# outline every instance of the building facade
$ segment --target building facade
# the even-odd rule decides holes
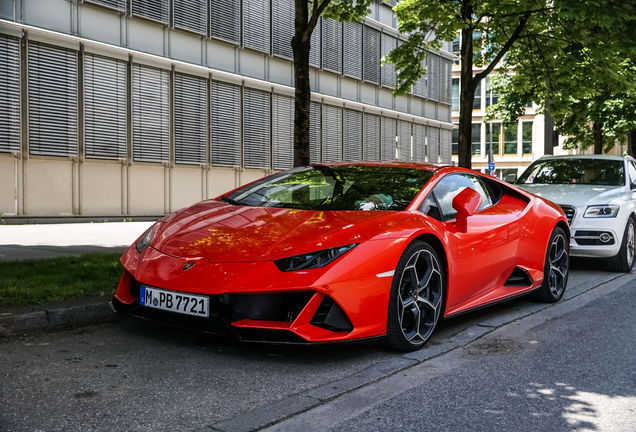
[[[246,184],[274,171],[291,168],[293,159],[293,68],[290,42],[293,32],[294,0],[9,0],[0,0],[0,214],[19,217],[62,216],[159,216]],[[311,162],[351,160],[410,160],[451,163],[451,74],[453,55],[447,49],[429,54],[426,74],[407,96],[392,97],[396,76],[393,66],[381,65],[381,58],[403,40],[389,4],[377,2],[362,23],[343,23],[322,19],[313,34],[311,57]]]

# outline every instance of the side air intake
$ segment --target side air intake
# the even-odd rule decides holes
[[[504,284],[504,286],[517,287],[522,287],[531,286],[533,282],[529,274],[523,269],[519,267],[515,267],[511,274],[507,280]]]

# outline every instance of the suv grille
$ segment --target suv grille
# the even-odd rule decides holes
[[[576,211],[575,207],[567,205],[559,205],[563,210],[564,212],[569,225],[571,225],[576,213]]]

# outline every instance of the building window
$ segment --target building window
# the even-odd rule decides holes
[[[492,147],[492,155],[496,156],[500,155],[500,149],[501,127],[501,123],[486,123],[486,150],[488,153]]]
[[[363,50],[363,74],[364,80],[376,84],[380,84],[380,32],[364,25],[364,31],[363,35],[364,39]]]
[[[532,108],[533,104],[531,100],[530,102],[528,102],[523,106],[527,108]]]
[[[517,138],[518,138],[517,124],[510,127],[504,127],[504,155],[517,155],[518,142]]]
[[[207,34],[207,21],[206,17],[207,13],[207,0],[174,0],[173,9],[173,18],[175,27],[205,35]]]
[[[452,155],[457,157],[458,153],[458,140],[459,132],[458,128],[454,128],[452,131],[452,145],[451,143],[452,149]]]
[[[322,155],[321,140],[321,120],[322,106],[319,102],[310,101],[310,113],[309,117],[310,125],[310,163],[320,163],[322,160],[321,153]]]
[[[394,87],[396,82],[396,74],[394,64],[389,63],[381,65],[381,71],[382,85],[386,87]],[[383,33],[381,39],[381,52],[382,56],[386,56],[395,49],[397,48],[397,39],[394,37]]]
[[[364,140],[363,144],[364,148],[364,160],[380,160],[380,117],[381,116],[369,113],[364,113]]]
[[[344,41],[343,39],[344,47],[343,72],[345,76],[350,76],[357,79],[362,79],[362,24],[354,22],[345,22],[343,25]]]
[[[382,117],[382,142],[381,144],[382,160],[395,160],[396,148],[396,137],[397,133],[396,128],[396,120],[392,118]]]
[[[210,86],[210,146],[211,164],[219,166],[239,166],[241,163],[241,141],[240,132],[241,116],[240,105],[241,89],[238,85],[212,80]]]
[[[343,134],[342,133],[343,129],[342,114],[343,108],[329,105],[323,105],[323,162],[333,162],[342,161],[343,148],[342,143]]]
[[[452,45],[452,53],[457,56],[459,57],[461,55],[460,34],[458,33],[457,37],[453,40]],[[453,61],[453,63],[457,65],[461,62],[460,61],[459,59]]]
[[[338,74],[342,74],[342,23],[339,22],[332,19],[325,19],[322,24],[322,45],[324,48],[322,51],[322,65],[324,69]]]
[[[413,124],[413,160],[420,162],[425,162],[425,148],[426,130],[426,126],[418,124]]]
[[[459,110],[460,96],[460,79],[458,78],[453,78],[452,81],[452,110],[457,111]]]
[[[522,151],[524,155],[528,155],[532,154],[532,140],[533,122],[522,122]]]
[[[293,0],[272,0],[272,46],[273,54],[281,56],[289,59],[293,59],[293,51],[291,45],[291,41],[294,34],[294,25],[295,9]]]
[[[273,169],[280,170],[288,169],[293,167],[293,140],[294,130],[293,126],[294,116],[294,98],[284,95],[274,94],[272,99],[273,113],[272,147]]]
[[[240,0],[210,0],[210,36],[238,44],[240,32]]]
[[[357,160],[362,160],[362,125],[363,113],[359,111],[344,109],[344,159],[348,161]]]
[[[170,8],[170,0],[131,0],[131,9],[132,15],[143,17],[166,24],[169,24]]]
[[[471,140],[472,142],[472,156],[481,156],[481,123],[473,123],[472,126]]]
[[[481,93],[481,80],[477,85],[474,94],[473,106],[473,110],[480,110],[481,108],[481,102],[482,98]]]
[[[486,79],[486,93],[487,91],[486,98],[486,107],[488,107],[497,103],[498,97],[499,95],[492,90],[489,85],[489,80],[487,76]]]
[[[268,54],[270,51],[270,5],[269,1],[243,1],[243,43],[245,47],[260,51]],[[225,7],[223,4],[218,6]]]

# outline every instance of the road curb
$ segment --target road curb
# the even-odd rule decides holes
[[[102,321],[116,317],[108,305],[112,295],[83,299],[77,299],[40,305],[32,307],[0,308],[0,336],[8,337],[15,334],[40,330],[73,324]]]

